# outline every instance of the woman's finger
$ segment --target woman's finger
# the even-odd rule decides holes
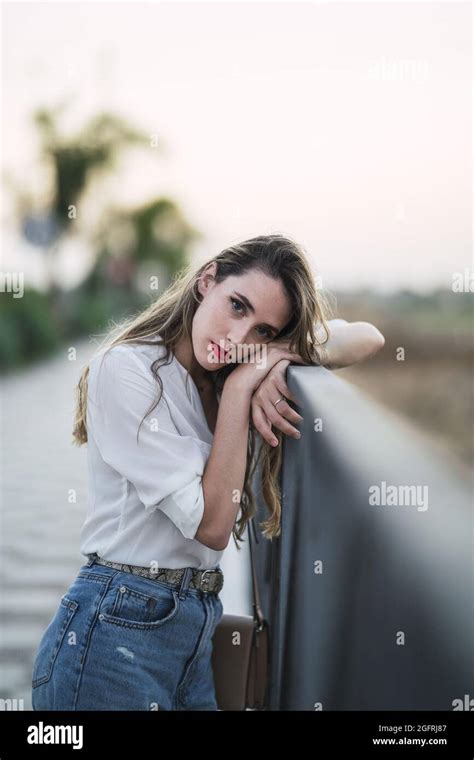
[[[298,429],[291,425],[286,416],[291,416],[293,411],[285,400],[282,400],[276,408],[273,403],[267,404],[263,407],[263,411],[269,422],[274,427],[275,427],[285,434],[298,439],[300,436]],[[292,420],[295,422],[299,422],[301,420]]]
[[[298,405],[298,400],[290,390],[285,379],[286,367],[276,365],[259,387],[254,395],[261,401],[262,405],[268,402],[275,404],[279,397],[283,396]],[[302,421],[303,417],[291,408],[290,404],[286,404],[285,408],[287,412],[286,416],[294,422]],[[280,407],[283,402],[280,402],[276,408]]]
[[[273,446],[273,442],[277,440],[273,434],[271,426],[261,406],[256,402],[252,402],[252,417],[254,426],[264,440]]]
[[[268,389],[268,399],[273,400],[276,392],[298,405],[298,401],[294,394],[290,390],[285,379],[285,370],[281,371],[277,369],[274,375],[268,377],[268,383],[263,383],[260,387],[262,394]],[[292,416],[296,422],[298,417],[301,421],[303,418],[298,413],[289,407],[290,411],[294,413]],[[274,380],[274,391],[271,387],[271,381]]]
[[[276,363],[263,382],[259,387],[259,389],[265,389],[269,388],[271,394],[271,383],[273,383],[276,389],[283,395],[295,403],[298,403],[296,398],[289,389],[286,383],[286,371],[289,364],[289,360],[283,359]]]
[[[271,412],[277,412],[278,416],[282,416],[290,422],[297,423],[301,422],[303,418],[300,414],[293,409],[288,402],[288,395],[282,391],[280,391],[276,388],[272,388],[270,392],[266,389],[262,390],[258,397],[261,405],[266,415],[272,422],[277,420],[274,416],[270,416]],[[283,400],[277,401],[282,398],[283,396]]]

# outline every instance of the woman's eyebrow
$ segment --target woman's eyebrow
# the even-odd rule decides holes
[[[255,313],[255,309],[246,296],[237,292],[238,291],[234,291],[234,295],[235,295],[240,298],[249,309],[252,313]],[[269,328],[276,333],[280,332],[279,331],[278,329],[267,323],[263,323],[265,327]]]

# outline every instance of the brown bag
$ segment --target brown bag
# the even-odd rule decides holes
[[[254,561],[249,521],[248,530],[253,592],[253,616],[247,615],[241,616],[224,613],[213,635],[213,646],[212,663],[217,703],[220,711],[242,711],[248,709],[264,710],[266,706],[269,665],[269,626],[261,610],[257,579]]]

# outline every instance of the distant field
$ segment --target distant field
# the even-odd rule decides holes
[[[374,300],[351,297],[338,297],[337,316],[351,321],[360,320],[373,322],[383,333],[386,339],[386,346],[373,360],[338,371],[341,376],[360,387],[382,402],[405,415],[420,428],[444,445],[461,461],[472,466],[474,459],[473,413],[474,409],[474,341],[472,322],[472,295],[442,292],[437,299],[433,296],[429,298],[404,297],[404,304],[400,305],[400,297]],[[398,348],[404,348],[405,356],[403,361],[396,360]]]
[[[447,361],[414,361],[404,366],[390,362],[369,362],[365,365],[355,366],[337,371],[341,376],[358,386],[391,408],[404,414],[421,429],[432,434],[449,448],[453,454],[467,464],[473,465],[474,457],[474,445],[472,428],[473,412],[472,370],[462,363],[454,365]]]

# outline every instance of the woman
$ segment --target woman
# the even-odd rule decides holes
[[[281,506],[277,487],[281,448],[274,447],[272,426],[282,433],[298,435],[295,425],[301,418],[287,401],[293,399],[285,383],[285,369],[291,362],[335,367],[365,359],[383,346],[383,337],[372,325],[334,320],[328,335],[328,310],[316,288],[304,253],[295,242],[278,234],[253,238],[225,250],[194,272],[186,270],[155,303],[111,333],[81,375],[73,436],[78,444],[88,443],[89,490],[87,516],[81,532],[81,553],[89,558],[62,599],[39,644],[32,675],[32,701],[34,710],[217,710],[211,662],[213,632],[224,611],[219,595],[223,580],[219,562],[232,534],[237,546],[256,507],[251,485],[253,473],[261,457],[262,491],[270,515],[262,526],[265,537],[278,536]],[[261,445],[256,455],[257,434]]]

